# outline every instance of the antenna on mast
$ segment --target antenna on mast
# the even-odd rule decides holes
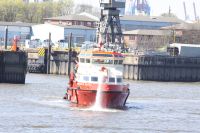
[[[169,10],[168,15],[171,16],[171,6],[169,4]]]

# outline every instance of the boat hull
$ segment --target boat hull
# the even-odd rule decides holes
[[[77,104],[79,106],[86,107],[90,107],[94,105],[95,104],[97,91],[95,90],[84,90],[73,88],[68,88],[67,91],[65,98],[71,102]],[[102,91],[101,94],[101,99],[100,103],[103,108],[121,108],[125,107],[126,101],[129,95],[129,89],[126,91]]]

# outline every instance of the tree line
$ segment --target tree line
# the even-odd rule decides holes
[[[96,14],[99,13],[96,9],[89,5],[76,5],[75,7],[73,0],[64,0],[57,2],[48,1],[44,2],[36,3],[27,3],[22,1],[24,0],[0,0],[0,21],[13,22],[19,21],[23,22],[32,23],[43,23],[43,19],[46,18],[59,16],[63,16],[75,13],[86,12],[92,13]]]
[[[19,21],[23,22],[34,23],[41,23],[43,22],[43,18],[47,18],[57,16],[61,16],[70,14],[74,11],[73,10],[74,5],[73,0],[65,0],[57,2],[50,2],[52,1],[37,3],[26,3],[22,1],[24,0],[0,0],[0,21],[13,22]]]

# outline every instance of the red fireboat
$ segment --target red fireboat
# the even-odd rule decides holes
[[[125,2],[114,0],[104,1],[106,0],[99,0],[101,8],[102,6],[101,12],[101,16],[100,21],[98,25],[98,32],[97,36],[99,44],[99,49],[88,49],[81,51],[78,57],[78,61],[74,72],[70,74],[69,86],[68,86],[65,98],[71,102],[81,106],[89,107],[97,104],[104,108],[124,108],[128,97],[130,92],[128,85],[123,83],[123,61],[124,57],[121,53],[115,51],[122,51],[118,49],[123,49],[123,43],[121,43],[122,39],[122,34],[119,14],[120,10],[118,8],[125,8]]]
[[[125,107],[126,101],[128,97],[130,92],[129,90],[129,86],[124,84],[123,81],[123,56],[121,53],[95,50],[91,50],[93,51],[83,51],[79,54],[78,59],[78,61],[75,67],[75,72],[71,73],[70,75],[69,86],[68,86],[65,98],[71,102],[81,106],[84,106],[89,107],[94,105],[96,100],[96,97],[99,86],[100,86],[101,96],[101,103],[100,103],[103,108],[121,108]],[[100,79],[103,79],[100,84]]]

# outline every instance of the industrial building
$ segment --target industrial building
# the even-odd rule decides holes
[[[48,18],[44,18],[44,23],[57,24],[68,26],[73,25],[81,25],[93,28],[96,27],[96,24],[98,20],[95,18],[98,18],[94,16],[89,14],[84,13],[82,14],[73,14],[65,16],[61,16]]]
[[[83,14],[65,16],[59,17],[49,18],[45,18],[45,24],[41,24],[37,25],[33,24],[17,22],[0,22],[0,33],[1,45],[4,45],[5,27],[8,26],[8,44],[11,44],[12,40],[14,36],[19,36],[22,45],[26,41],[24,40],[32,38],[31,37],[32,35],[34,39],[41,39],[42,41],[48,39],[48,35],[50,31],[52,34],[52,41],[55,42],[61,39],[63,39],[67,41],[67,37],[70,32],[72,32],[75,38],[74,37],[74,42],[76,43],[80,43],[86,41],[95,41],[96,39],[96,30],[95,28],[97,24],[99,18],[92,15],[88,13],[81,13]],[[175,24],[179,24],[183,22],[182,21],[176,18],[168,17],[154,17],[139,15],[135,15],[133,16],[121,16],[120,21],[121,19],[121,23],[122,31],[128,31],[140,29],[151,29],[156,30],[161,28],[162,27],[170,27]],[[192,42],[187,42],[190,43]]]
[[[17,36],[19,39],[21,44],[23,44],[24,43],[26,39],[30,39],[32,34],[32,26],[35,25],[30,23],[14,22],[0,22],[0,45],[3,45],[5,40],[6,26],[8,29],[8,37],[7,42],[8,40],[8,45],[10,45],[11,44],[14,37],[15,36]]]
[[[165,44],[169,44],[171,37],[172,39],[171,32],[168,30],[149,30],[139,29],[141,30],[137,30],[127,31],[123,32],[124,36],[124,42],[127,47],[137,50],[156,50],[165,46],[167,45]]]
[[[22,44],[24,44],[25,40],[30,39],[32,35],[33,37],[31,38],[37,39],[44,40],[48,39],[48,35],[50,31],[52,34],[52,40],[54,43],[62,39],[66,41],[67,41],[67,37],[72,31],[74,38],[74,42],[77,43],[81,43],[85,41],[96,41],[96,28],[99,21],[99,17],[97,17],[91,14],[87,13],[83,12],[85,13],[78,14],[74,14],[66,16],[62,16],[49,18],[44,18],[45,23],[36,25],[27,23],[15,22],[10,23],[8,22],[0,22],[0,33],[1,45],[3,45],[4,41],[5,31],[5,27],[8,26],[8,40],[9,44],[10,44],[14,36],[20,36],[21,45]],[[154,17],[142,15],[130,15],[126,16],[126,15],[120,17],[120,21],[123,33],[125,31],[129,31],[141,29],[156,30],[160,29],[162,27],[170,27],[173,25],[183,23],[183,21],[177,18],[171,17],[162,17],[160,16]],[[187,42],[190,43],[192,42]]]
[[[120,17],[120,21],[122,29],[122,31],[132,30],[141,29],[159,29],[162,27],[171,26],[175,24],[179,24],[184,22],[183,21],[177,18],[173,17],[152,16],[138,15],[126,15]],[[75,14],[66,16],[62,16],[49,18],[44,18],[45,23],[55,24],[68,25],[81,25],[94,28],[95,27],[97,27],[97,24],[99,20],[98,17],[88,13],[83,13],[81,14]]]
[[[40,25],[35,25],[32,27],[33,31],[33,34],[32,39],[40,39],[42,41],[49,39],[49,33],[51,33],[51,39],[54,44],[60,40],[66,40],[64,41],[68,42],[68,39],[71,32],[73,36],[73,43],[78,44],[78,43],[82,43],[86,41],[95,41],[96,39],[96,29],[88,27],[87,27],[80,25],[73,25],[69,26],[63,25],[43,24],[38,24]]]
[[[135,15],[131,16],[132,15],[128,16],[123,16],[120,18],[121,22],[122,30],[124,31],[140,29],[160,29],[162,27],[171,26],[177,24],[183,23],[183,21],[177,18],[173,17],[154,16]]]
[[[200,24],[198,23],[182,23],[180,24],[175,25],[171,26],[163,27],[160,29],[165,30],[169,30],[173,32],[174,40],[173,42],[187,44],[199,44],[200,42]]]
[[[167,46],[167,44],[175,43],[190,44],[194,44],[199,45],[200,41],[200,24],[198,23],[183,23],[179,24],[165,27],[161,27],[163,28],[157,30],[141,29],[136,30],[126,31],[123,32],[124,36],[124,43],[125,43],[127,47],[134,49],[145,50],[152,50],[160,48]]]

